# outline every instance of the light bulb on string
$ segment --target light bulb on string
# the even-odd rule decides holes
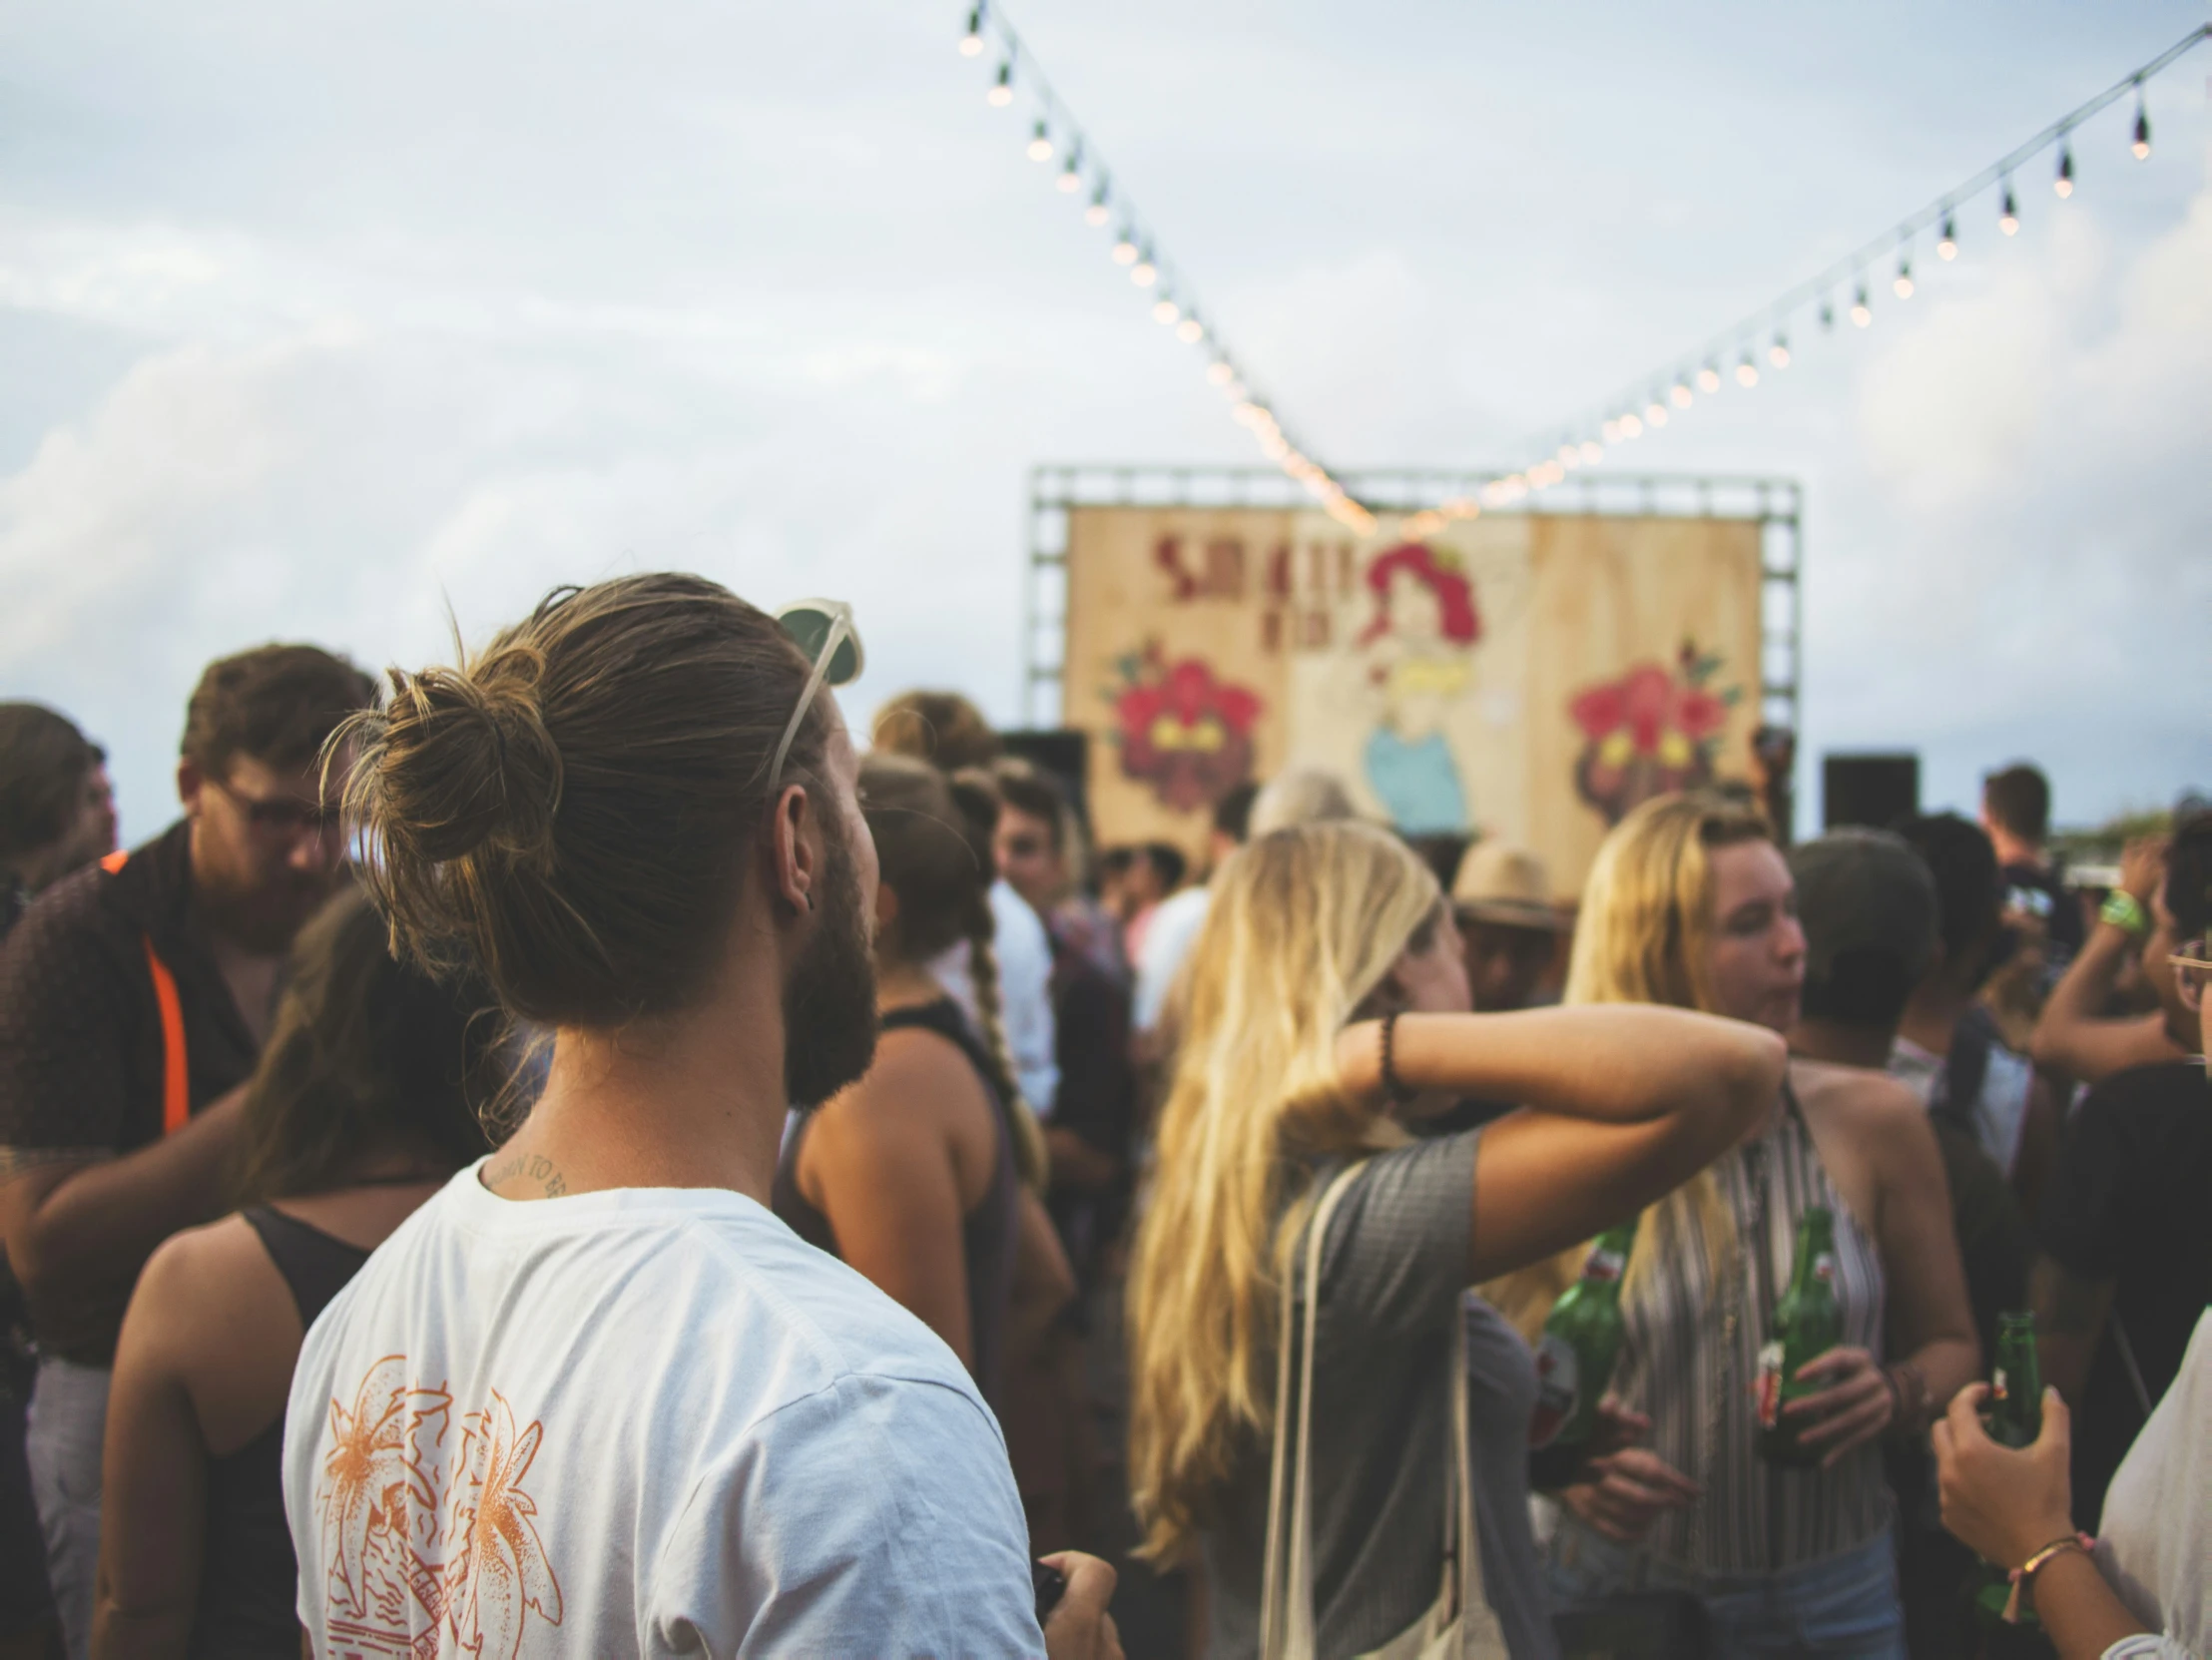
[[[1769,361],[1777,369],[1787,368],[1792,360],[1786,336],[1778,331],[1768,350]]]
[[[1133,282],[1140,287],[1151,287],[1158,278],[1158,270],[1153,258],[1151,251],[1148,247],[1129,272]]]
[[[1646,405],[1643,415],[1644,422],[1648,427],[1655,428],[1664,427],[1668,418],[1668,411],[1664,402],[1655,395]]]
[[[1139,250],[1134,240],[1133,232],[1126,226],[1121,232],[1111,250],[1111,258],[1118,264],[1125,266],[1132,265],[1139,257]]]
[[[980,55],[984,48],[983,31],[983,7],[977,3],[970,12],[965,33],[957,45],[961,56],[974,57]]]
[[[1044,119],[1039,117],[1034,126],[1033,135],[1026,148],[1026,154],[1032,162],[1042,163],[1050,160],[1054,153],[1054,146]]]
[[[1581,464],[1581,456],[1578,446],[1572,443],[1564,443],[1556,453],[1556,464],[1567,470],[1573,470]]]
[[[992,107],[1003,108],[1009,106],[1014,99],[1011,86],[1012,66],[1011,60],[1004,60],[1000,65],[993,85],[986,94],[987,101]]]
[[[1082,154],[1081,146],[1078,142],[1070,147],[1065,167],[1056,182],[1056,188],[1064,194],[1073,194],[1081,189]]]
[[[1641,436],[1643,429],[1643,422],[1634,412],[1622,414],[1616,424],[1621,437],[1633,440]]]
[[[1163,295],[1153,306],[1152,313],[1155,321],[1164,325],[1173,324],[1179,320],[1181,313],[1179,305],[1172,297]]]
[[[1109,190],[1107,183],[1102,178],[1095,189],[1090,203],[1085,210],[1085,223],[1094,228],[1104,227],[1111,217],[1108,200]]]
[[[1832,331],[1834,326],[1835,314],[1832,301],[1824,298],[1819,313],[1820,325],[1824,331]]]
[[[1871,308],[1868,301],[1868,289],[1862,280],[1856,291],[1854,302],[1850,311],[1851,319],[1856,326],[1863,328],[1870,326],[1873,319]]]
[[[1203,340],[1205,333],[1204,325],[1194,316],[1186,316],[1176,327],[1177,338],[1184,344],[1196,344]]]
[[[2061,144],[2057,174],[2053,182],[2054,193],[2061,200],[2069,198],[2073,191],[2073,166],[2069,144]]]
[[[1603,458],[1604,446],[1595,440],[1584,440],[1580,447],[1581,458],[1584,464],[1594,464]]]
[[[1759,380],[1759,371],[1748,348],[1734,372],[1739,385],[1746,389],[1750,389],[1756,386]]]
[[[2141,88],[2138,82],[2138,101],[2130,151],[2137,160],[2147,160],[2151,152],[2150,130]]]
[[[1693,399],[1691,388],[1686,379],[1678,379],[1672,387],[1670,393],[1671,400],[1676,407],[1685,409],[1691,406]]]
[[[1622,437],[1621,424],[1617,418],[1607,417],[1601,421],[1600,431],[1603,442],[1609,445],[1620,441]]]
[[[1910,256],[1901,256],[1898,274],[1893,284],[1893,289],[1900,299],[1910,298],[1916,289],[1911,271]]]
[[[1205,372],[1208,380],[1216,386],[1226,385],[1234,376],[1234,369],[1227,359],[1216,359],[1209,364]]]
[[[1999,227],[2001,233],[2008,238],[2016,235],[2019,225],[2016,202],[2008,179],[2004,184],[2001,200]]]
[[[1937,248],[1938,257],[1946,262],[1954,260],[1957,253],[1957,247],[1952,217],[1947,211],[1943,218]]]
[[[1697,372],[1697,382],[1699,389],[1709,394],[1720,390],[1721,379],[1717,366],[1710,361]]]

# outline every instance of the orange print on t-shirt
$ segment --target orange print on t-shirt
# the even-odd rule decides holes
[[[333,1397],[329,1406],[329,1433],[314,1494],[326,1575],[323,1638],[339,1654],[432,1657],[446,1632],[460,1652],[486,1660],[513,1660],[531,1620],[558,1627],[562,1619],[561,1585],[535,1525],[537,1506],[523,1485],[542,1442],[543,1426],[536,1419],[518,1429],[509,1402],[494,1389],[486,1406],[461,1414],[458,1444],[448,1443],[454,1403],[447,1387],[408,1381],[405,1357],[389,1355],[369,1369],[349,1409]]]

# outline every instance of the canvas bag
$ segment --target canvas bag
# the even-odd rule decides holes
[[[1292,1330],[1298,1263],[1295,1256],[1281,1296],[1277,1391],[1261,1616],[1261,1660],[1317,1660],[1311,1530],[1311,1420],[1322,1249],[1333,1212],[1366,1161],[1354,1161],[1330,1182],[1309,1222],[1302,1256],[1309,1314],[1300,1348],[1296,1429],[1291,1426]],[[1468,1468],[1465,1319],[1455,1302],[1447,1354],[1451,1438],[1438,1592],[1427,1613],[1361,1660],[1507,1660],[1504,1638],[1484,1593]]]

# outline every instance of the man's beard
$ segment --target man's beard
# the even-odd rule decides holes
[[[296,933],[347,879],[345,866],[309,874],[283,868],[267,872],[238,872],[217,865],[199,870],[194,899],[212,928],[248,952],[275,956],[288,950]]]
[[[803,1111],[809,1111],[863,1075],[871,1063],[879,1030],[872,951],[860,904],[854,865],[840,838],[832,840],[819,926],[794,967],[783,993],[786,1099]]]

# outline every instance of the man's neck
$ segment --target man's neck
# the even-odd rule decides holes
[[[1932,1054],[1943,1055],[1948,1053],[1957,1022],[1974,1000],[1972,994],[1959,989],[1938,976],[1918,987],[1906,1006],[1897,1034]]]
[[[715,982],[692,1009],[608,1033],[564,1027],[559,1033],[545,1091],[520,1130],[486,1165],[481,1179],[504,1197],[527,1199],[632,1187],[724,1188],[769,1205],[786,1116],[784,1013],[778,940],[766,930],[733,945]]]
[[[1880,1070],[1886,1068],[1896,1033],[1895,1027],[1865,1025],[1822,1018],[1804,1018],[1789,1032],[1790,1052],[1805,1059]]]
[[[2029,866],[2039,869],[2044,867],[2045,861],[2042,846],[2030,842],[2001,827],[1991,825],[1989,831],[1992,846],[2001,867]]]

